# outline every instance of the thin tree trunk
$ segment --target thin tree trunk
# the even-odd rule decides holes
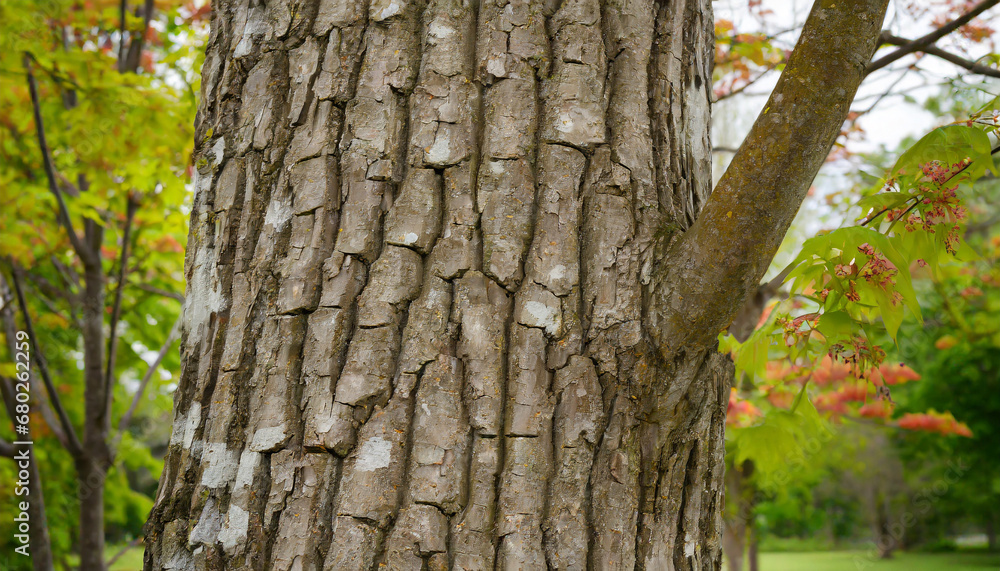
[[[723,548],[723,552],[727,561],[727,567],[729,571],[740,571],[742,570],[745,557],[746,541],[745,529],[741,521],[735,518],[726,518],[724,522]]]
[[[104,490],[105,472],[108,466],[107,456],[105,415],[108,414],[104,381],[104,313],[105,285],[103,271],[99,262],[86,268],[82,315],[83,319],[84,375],[85,386],[84,403],[83,453],[74,459],[77,472],[78,493],[80,502],[79,529],[79,548],[81,571],[102,571],[104,567]],[[88,228],[88,240],[96,253],[99,249],[102,231]]]
[[[896,539],[892,535],[889,528],[889,515],[886,504],[887,500],[884,501],[883,494],[876,492],[875,497],[875,519],[874,524],[875,540],[880,559],[891,559],[896,545]]]
[[[32,453],[29,465],[30,480],[31,484],[28,495],[29,507],[28,511],[31,522],[31,528],[30,533],[32,570],[37,571],[53,571],[53,558],[46,514],[44,497],[41,485],[42,480],[34,454]]]
[[[650,334],[651,278],[665,266],[695,263],[669,247],[692,223],[708,197],[711,177],[708,131],[713,25],[709,0],[654,4],[651,0],[470,3],[454,0],[329,0],[298,3],[223,2],[216,7],[205,63],[197,131],[198,172],[188,252],[182,379],[176,392],[172,438],[147,534],[146,569],[720,569],[724,422],[733,364],[707,343],[689,343],[666,351]]]
[[[747,549],[748,571],[759,571],[759,530],[755,518],[748,520],[747,525],[748,546]]]
[[[29,530],[31,566],[34,571],[53,571],[53,556],[47,522],[43,489],[34,450],[29,448],[28,470],[30,483],[27,496],[30,531]],[[0,326],[2,326],[11,363],[17,361],[16,334],[17,329],[13,310],[14,298],[5,276],[0,275]],[[0,388],[8,417],[12,423],[16,416],[16,402],[14,385],[4,378],[0,382]],[[36,400],[44,398],[36,382],[32,382],[30,387]],[[7,554],[11,560],[22,556],[14,554]],[[23,450],[27,445],[19,445],[17,450]],[[31,440],[30,435],[21,440]]]
[[[986,526],[986,530],[988,550],[991,552],[996,552],[998,547],[997,540],[997,534],[995,522],[996,514],[990,514],[987,519]]]

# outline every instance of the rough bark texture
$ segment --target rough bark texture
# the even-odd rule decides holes
[[[147,536],[146,569],[694,569],[715,570],[721,566],[724,418],[733,367],[706,342],[664,352],[650,338],[650,286],[662,268],[696,261],[668,254],[709,198],[710,176],[708,128],[713,28],[710,1],[597,0],[464,2],[460,0],[326,0],[282,3],[223,2],[216,7],[203,75],[203,100],[197,122],[198,175],[187,262],[188,282],[182,377],[175,399],[173,435]]]

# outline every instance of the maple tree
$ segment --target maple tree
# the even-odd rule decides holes
[[[987,172],[997,173],[989,134],[996,133],[1000,119],[995,99],[962,122],[935,129],[903,153],[873,192],[858,202],[858,225],[835,229],[806,241],[794,261],[782,273],[792,295],[765,308],[752,334],[742,342],[729,333],[720,337],[722,346],[731,350],[739,372],[750,382],[746,391],[733,386],[727,418],[728,461],[734,474],[731,483],[738,509],[729,519],[739,545],[748,538],[740,529],[752,525],[756,490],[776,490],[775,474],[810,455],[805,446],[827,430],[822,419],[863,418],[904,429],[972,438],[972,430],[947,411],[907,412],[895,419],[891,390],[894,386],[920,380],[920,374],[904,364],[886,361],[886,351],[877,340],[895,341],[906,311],[919,321],[922,316],[910,272],[935,281],[951,270],[951,260],[979,258],[964,241],[967,210],[961,197],[972,192],[973,184]],[[972,285],[964,290],[968,296],[983,293]],[[953,342],[943,337],[935,344],[942,349]]]
[[[141,385],[115,382],[104,413],[119,430],[109,442],[120,451],[132,445],[123,462],[159,469],[129,426],[134,415],[142,415],[143,390],[156,394],[158,409],[168,408],[167,387],[152,372],[159,365],[176,371],[180,366],[172,349],[181,283],[180,255],[186,245],[187,182],[194,95],[201,58],[191,25],[203,25],[209,6],[179,8],[169,2],[148,2],[136,12],[119,10],[125,5],[105,0],[78,5],[57,1],[29,7],[17,2],[5,6],[4,37],[15,40],[2,56],[4,68],[32,71],[39,86],[35,102],[26,82],[4,92],[2,122],[9,135],[2,139],[3,226],[7,279],[15,287],[20,280],[28,296],[18,304],[12,291],[4,302],[32,320],[52,370],[65,375],[46,400],[39,400],[32,430],[48,438],[41,454],[48,466],[74,467],[55,443],[73,449],[73,428],[85,418],[82,377],[73,373],[81,340],[79,302],[92,280],[101,284],[102,324],[111,334],[98,336],[107,354],[102,379],[144,376]],[[964,252],[961,242],[962,204],[954,185],[970,185],[988,166],[982,136],[995,125],[995,116],[983,115],[933,135],[916,158],[889,177],[886,190],[870,198],[863,227],[828,233],[807,244],[790,279],[795,297],[769,314],[754,340],[731,346],[742,369],[760,380],[754,400],[731,395],[732,433],[744,461],[754,457],[765,474],[769,462],[759,443],[777,442],[779,453],[771,461],[784,461],[810,430],[821,430],[823,415],[854,415],[907,428],[966,436],[970,429],[945,412],[910,412],[894,419],[887,388],[918,379],[911,369],[885,361],[879,328],[895,338],[906,313],[921,314],[910,276],[913,265],[943,272],[941,261]],[[737,33],[731,22],[716,22],[716,96],[724,97],[742,92],[774,69],[781,69],[790,51],[763,33]],[[993,35],[989,27],[971,18],[996,2],[982,2],[942,16],[939,27],[955,26],[964,37],[983,42]],[[106,462],[113,505],[127,505],[132,512],[148,510],[148,498],[130,495],[124,474]],[[932,42],[919,45],[884,33],[883,43],[900,46],[902,57],[917,51],[946,58]],[[971,71],[993,74],[992,67],[949,59]],[[33,143],[43,124],[33,117],[44,117],[48,145]],[[149,349],[163,346],[154,365],[147,363]],[[63,514],[76,515],[72,499],[60,505]],[[100,279],[79,279],[87,270],[87,261]],[[959,342],[941,337],[939,347]],[[64,538],[59,545],[65,550],[74,538]],[[57,490],[70,498],[72,485]],[[101,554],[89,547],[90,562]],[[87,227],[82,240],[74,228]],[[752,1],[761,18],[768,15]]]

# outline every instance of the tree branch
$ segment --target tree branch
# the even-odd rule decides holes
[[[185,299],[183,295],[146,284],[141,283],[139,284],[133,284],[133,287],[153,294],[158,295],[179,301],[179,302],[183,303]]]
[[[154,373],[162,362],[179,333],[181,317],[179,316],[172,327],[165,341],[161,347],[155,360],[149,366],[136,392],[128,409],[120,420],[118,427],[119,437],[128,427],[146,389]]]
[[[3,323],[4,331],[7,338],[8,350],[12,357],[17,353],[14,342],[16,331],[15,321],[9,304],[12,300],[12,296],[6,280],[0,274],[0,296],[3,302],[3,306],[0,310],[0,319]],[[68,440],[59,423],[46,398],[40,396],[34,399],[40,409],[42,417],[46,424],[52,431],[64,448],[68,448]],[[57,312],[43,296],[38,296],[46,305],[50,311]],[[37,378],[33,374],[29,378],[33,387],[37,387]],[[9,265],[13,273],[13,265],[9,264]],[[4,390],[8,390],[5,385]]]
[[[68,266],[61,261],[53,254],[50,258],[54,266],[58,271],[67,288],[67,291],[72,291],[68,288],[74,287],[79,291],[80,285],[79,276]],[[73,293],[75,301],[79,304],[79,296],[78,291]]]
[[[123,547],[112,557],[105,563],[105,568],[110,569],[115,562],[132,549],[143,543],[144,537],[139,537],[134,539]]]
[[[966,59],[937,47],[933,45],[929,45],[918,51],[926,54],[935,56],[977,74],[993,77],[1000,78],[1000,70],[983,65],[971,60]],[[903,46],[911,43],[911,40],[885,33],[882,33],[882,41],[887,44]]]
[[[909,42],[898,49],[870,63],[865,70],[866,76],[914,52],[921,51],[927,52],[926,48],[930,46],[940,39],[966,24],[983,12],[998,4],[1000,0],[983,0],[967,13],[930,33]]]
[[[117,331],[120,318],[123,295],[128,273],[128,264],[129,246],[133,221],[138,207],[137,193],[129,192],[119,263],[119,271],[114,302],[113,303],[107,345],[107,358],[104,383],[108,412],[105,416],[106,428],[110,427],[110,413],[113,397],[112,379],[117,355]]]
[[[0,439],[0,457],[4,457],[13,459],[17,451],[16,447],[12,444],[1,438]]]
[[[12,263],[12,277],[16,295],[31,345],[31,358],[35,363],[42,378],[51,403],[59,419],[59,423],[65,435],[64,446],[75,459],[82,457],[83,451],[80,441],[73,426],[70,421],[52,380],[45,357],[40,348],[24,295],[20,274],[21,270],[17,264]]]
[[[143,16],[144,20],[142,30],[134,36],[130,35],[130,43],[128,53],[125,59],[123,71],[135,73],[141,63],[141,57],[145,44],[146,35],[150,24],[155,7],[154,0],[145,0],[143,8]]]
[[[688,348],[696,349],[713,346],[718,333],[728,327],[749,296],[755,292],[816,175],[840,131],[876,44],[889,0],[822,0],[815,2],[798,43],[766,105],[694,224],[672,247],[654,271],[643,299],[648,331],[663,356],[668,359]]]
[[[119,12],[120,22],[120,33],[118,51],[118,65],[120,73],[124,72],[125,64],[125,39],[127,32],[127,0],[120,0]]]
[[[61,298],[71,304],[76,303],[72,292],[62,289],[43,276],[26,270],[25,274],[38,290],[53,298]]]
[[[755,84],[769,74],[775,68],[768,68],[753,78],[748,80],[745,84],[722,95],[716,97],[716,102],[718,102],[739,94]]]
[[[41,113],[37,83],[34,76],[32,62],[35,58],[28,52],[24,52],[23,63],[27,78],[34,116],[39,145],[50,190],[55,197],[58,205],[60,220],[66,229],[72,246],[74,250],[84,263],[99,263],[95,253],[86,245],[82,242],[74,229],[68,210],[58,185],[56,173],[49,148],[46,141],[44,125]]]

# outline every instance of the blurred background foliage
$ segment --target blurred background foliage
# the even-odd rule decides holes
[[[134,415],[119,440],[117,462],[108,470],[104,523],[109,543],[124,544],[140,537],[155,491],[169,434],[172,397],[180,366],[176,337],[170,334],[179,315],[184,286],[183,264],[190,199],[189,166],[203,45],[207,31],[207,6],[157,0],[147,22],[142,6],[128,6],[123,35],[120,3],[106,0],[5,0],[0,6],[0,268],[9,285],[14,267],[23,269],[28,310],[66,412],[79,432],[83,417],[83,360],[79,302],[83,270],[57,217],[58,205],[46,178],[26,75],[25,56],[30,53],[49,150],[72,223],[79,230],[88,219],[104,228],[101,255],[109,304],[120,286],[122,296],[111,425],[116,428],[139,390],[140,383],[166,341],[170,345],[136,404]],[[46,503],[52,546],[58,568],[73,567],[79,506],[73,459],[55,438],[43,414],[44,388],[34,383],[31,427]],[[0,463],[0,504],[5,514],[12,513],[14,464],[2,459]],[[137,204],[128,244],[126,284],[118,284],[128,200]],[[0,518],[0,552],[11,554],[15,546],[12,518]],[[12,378],[14,370],[5,339],[0,375]],[[10,422],[4,414],[0,437],[15,441]],[[5,570],[25,564],[9,557]],[[15,329],[25,328],[20,314]]]

